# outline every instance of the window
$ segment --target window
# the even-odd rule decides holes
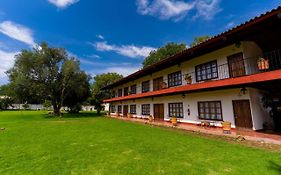
[[[172,117],[183,118],[183,103],[170,103],[168,104],[169,110],[169,116]]]
[[[130,114],[136,114],[136,105],[130,105]]]
[[[150,104],[143,104],[142,107],[142,115],[150,115]]]
[[[171,87],[182,85],[182,78],[181,71],[177,71],[179,72],[175,72],[168,75],[168,86]]]
[[[115,113],[116,109],[115,110],[115,105],[111,105],[110,107],[110,111],[111,113]]]
[[[130,94],[136,94],[137,90],[137,89],[136,85],[132,85],[130,88]]]
[[[201,81],[214,79],[218,78],[217,63],[216,59],[215,61],[213,61],[203,64],[199,65],[195,67],[196,71],[196,81]]]
[[[122,106],[120,105],[118,105],[118,113],[122,113]]]
[[[164,81],[163,83],[163,77],[160,77],[153,80],[153,91],[154,91],[158,90],[163,89],[163,85]]]
[[[150,84],[149,80],[147,81],[142,82],[142,93],[147,92],[150,90],[149,82]]]
[[[112,95],[111,96],[112,98],[116,97],[116,92],[114,91],[112,91]]]
[[[129,90],[128,86],[127,88],[126,86],[124,89],[124,96],[128,96]]]
[[[118,92],[118,97],[122,97],[122,89],[119,89]]]
[[[210,101],[206,102],[198,102],[199,118],[199,119],[208,120],[217,120],[222,121],[223,119],[222,114],[221,101]]]

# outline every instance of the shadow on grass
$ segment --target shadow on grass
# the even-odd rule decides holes
[[[106,113],[104,112],[100,112],[102,113],[98,114],[95,112],[79,112],[81,113],[73,114],[69,113],[65,113],[59,118],[89,118],[100,117],[104,117]],[[45,118],[56,118],[56,116],[49,114],[45,114]]]
[[[281,174],[281,165],[276,163],[272,161],[269,161],[269,168],[274,170],[279,174]]]

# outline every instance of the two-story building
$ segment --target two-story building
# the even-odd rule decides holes
[[[229,30],[211,38],[206,41],[177,54],[136,72],[102,89],[112,91],[114,97],[103,102],[110,103],[110,109],[111,115],[119,114],[125,117],[129,113],[136,117],[145,118],[151,115],[156,119],[169,121],[172,116],[177,117],[180,122],[184,122],[192,124],[197,124],[203,121],[213,121],[216,126],[221,126],[221,121],[230,121],[233,128],[246,128],[258,130],[273,126],[280,129],[281,121],[281,6]]]

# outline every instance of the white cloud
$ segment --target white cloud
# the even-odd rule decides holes
[[[103,35],[99,34],[97,35],[96,36],[96,37],[102,40],[104,40],[105,39]]]
[[[8,79],[7,75],[4,73],[13,66],[15,59],[16,58],[14,58],[17,53],[18,55],[18,52],[8,52],[1,50],[0,51],[0,63],[1,61],[0,68],[0,84],[4,84],[7,83]]]
[[[104,70],[103,73],[115,72],[124,76],[128,76],[128,75],[133,73],[141,69],[139,68],[141,67],[134,67],[136,66],[128,67],[125,68],[121,66],[117,66],[115,67],[109,67]]]
[[[59,8],[64,8],[78,2],[80,0],[48,0],[49,2],[53,4]]]
[[[36,46],[36,43],[34,41],[32,31],[28,28],[22,25],[20,25],[10,21],[5,21],[0,23],[0,32],[5,35],[9,36],[11,38],[22,42],[29,45],[29,46],[34,47]]]
[[[195,18],[202,17],[204,19],[209,20],[211,19],[218,13],[222,10],[219,6],[220,0],[198,0],[196,4],[196,6],[197,14],[193,17]]]
[[[235,26],[235,22],[232,21],[230,22],[226,25],[227,30],[228,29],[230,29],[234,27]]]
[[[191,2],[187,2],[182,0],[136,0],[137,8],[137,10],[140,14],[153,16],[164,20],[172,19],[176,21],[183,19],[190,11],[194,10],[195,14],[193,18],[202,17],[202,18],[207,20],[212,19],[214,15],[220,11],[219,4],[220,0],[195,0]]]
[[[104,42],[100,42],[92,43],[93,46],[99,51],[110,51],[118,53],[118,54],[132,58],[134,58],[147,57],[151,51],[155,50],[155,48],[151,47],[142,46],[128,45],[124,45],[118,46],[113,44],[113,45],[108,44],[105,40]]]

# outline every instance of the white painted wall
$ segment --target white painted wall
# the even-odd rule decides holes
[[[251,108],[253,123],[253,129],[256,130],[262,129],[263,122],[269,119],[269,115],[267,110],[263,108],[261,101],[261,97],[262,93],[255,89],[249,88],[245,95],[241,95],[239,87],[234,89],[220,90],[214,91],[185,94],[184,99],[181,94],[161,97],[147,98],[143,99],[131,100],[120,102],[115,102],[111,105],[115,105],[117,111],[117,105],[128,105],[135,104],[137,107],[137,112],[136,117],[149,117],[147,116],[141,116],[141,104],[150,104],[150,111],[153,115],[153,104],[164,104],[164,109],[165,119],[169,121],[168,110],[168,103],[173,103],[182,102],[184,109],[184,118],[178,120],[182,122],[193,123],[195,124],[201,121],[198,117],[198,108],[197,101],[221,101],[222,107],[223,121],[229,121],[232,123],[232,127],[235,127],[235,123],[232,100],[250,100],[250,104]],[[221,126],[221,121],[216,121],[216,126]],[[188,115],[188,109],[190,109],[190,115]]]

